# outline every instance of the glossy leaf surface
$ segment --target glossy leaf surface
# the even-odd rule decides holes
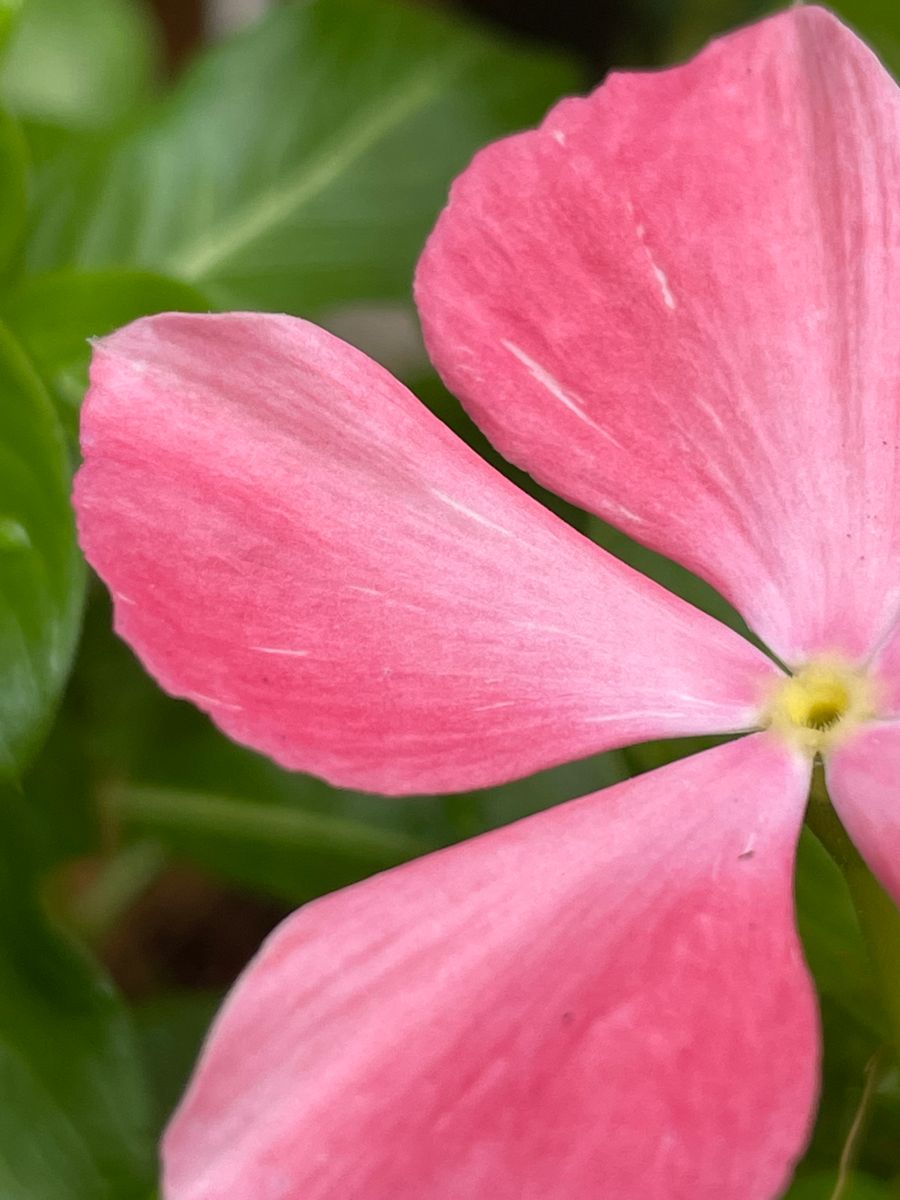
[[[30,364],[11,336],[0,328],[0,596],[0,772],[9,775],[19,772],[52,712],[60,688],[67,674],[80,615],[83,567],[75,542],[69,498],[69,468],[60,427],[50,402]]]
[[[572,75],[558,60],[508,47],[448,18],[375,0],[316,1],[278,6],[267,19],[202,58],[173,95],[121,143],[75,148],[48,164],[39,179],[29,256],[32,267],[133,265],[161,272],[200,286],[220,307],[251,307],[308,314],[346,299],[407,296],[416,256],[454,177],[481,144],[536,120],[553,97],[575,85]]]
[[[152,1176],[152,1152],[146,1136],[145,1098],[130,1027],[105,978],[49,924],[37,904],[28,865],[29,849],[22,834],[22,814],[16,811],[20,799],[11,788],[0,787],[0,794],[6,851],[0,864],[0,1092],[0,1194],[7,1200],[146,1200]]]

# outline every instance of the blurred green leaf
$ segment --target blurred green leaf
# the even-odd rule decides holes
[[[20,16],[25,0],[0,0],[0,53],[5,51],[8,41]]]
[[[83,568],[76,544],[69,495],[69,470],[58,420],[36,374],[9,333],[0,326],[0,773],[17,774],[49,721],[60,688],[66,676],[75,643],[81,607]]]
[[[41,372],[49,373],[86,361],[89,357],[89,338],[102,336],[140,316],[167,311],[209,311],[209,301],[195,289],[178,281],[147,272],[111,269],[97,272],[60,271],[22,280],[0,300],[2,316],[24,346]]]
[[[815,837],[805,828],[799,844],[796,882],[799,925],[806,955],[820,991],[840,1004],[845,1015],[878,1035],[882,1035],[880,1008],[871,966],[851,899],[842,873]]]
[[[288,806],[247,801],[222,795],[200,794],[160,788],[128,787],[114,790],[108,801],[117,817],[178,847],[180,851],[224,874],[299,903],[322,892],[323,865],[331,882],[325,886],[339,886],[415,857],[435,847],[430,843],[399,831]]]
[[[4,786],[0,792],[0,826],[3,830],[4,855],[0,865],[0,1093],[0,1192],[5,1200],[145,1200],[152,1181],[152,1147],[148,1139],[146,1101],[128,1021],[107,983],[79,952],[48,925],[36,902],[28,868],[29,852],[21,832],[20,797]]]
[[[0,67],[0,95],[18,115],[35,121],[72,128],[95,129],[113,124],[147,96],[156,68],[157,42],[148,7],[133,0],[25,0],[23,5],[8,3],[0,6],[0,35],[10,22],[10,9],[23,8],[14,26],[4,61]]]
[[[879,54],[887,67],[896,75],[900,74],[900,9],[894,0],[831,0],[828,7],[853,27]]]
[[[76,706],[65,699],[46,739],[22,780],[28,811],[34,816],[31,824],[32,848],[40,870],[46,872],[68,859],[83,857],[98,852],[103,842],[98,812],[91,795],[86,746],[82,734],[83,726],[72,711]]]
[[[16,122],[4,111],[0,109],[0,201],[0,272],[6,271],[20,247],[26,220],[28,158],[26,143]]]
[[[783,1200],[830,1200],[834,1195],[837,1177],[834,1171],[815,1170],[811,1172],[799,1174],[785,1196]],[[894,1195],[886,1182],[854,1172],[839,1195],[839,1200],[891,1200]]]
[[[151,273],[128,269],[111,269],[85,272],[66,270],[20,279],[0,300],[0,316],[18,337],[57,401],[66,430],[73,438],[77,431],[77,414],[87,385],[91,338],[102,336],[140,316],[166,311],[208,311],[211,306],[206,297],[187,284]]]
[[[779,0],[721,0],[713,5],[707,0],[681,0],[671,9],[673,19],[665,62],[682,61],[695,53],[711,38],[728,32],[737,26],[756,20],[768,14],[783,10],[786,5]],[[894,0],[830,0],[827,7],[847,23],[876,50],[888,68],[896,75],[900,72],[900,9]]]
[[[670,9],[672,20],[669,35],[668,51],[663,59],[665,63],[681,62],[694,55],[712,38],[728,32],[765,14],[768,9],[783,9],[785,5],[779,2],[773,3],[769,0],[719,0],[712,4],[707,0],[680,0]]]
[[[596,790],[624,777],[619,755],[604,755],[563,766],[512,784],[459,796],[392,799],[336,790],[308,777],[284,773],[210,730],[189,743],[198,760],[210,762],[205,778],[231,780],[232,792],[210,793],[169,786],[112,785],[104,798],[111,814],[127,828],[159,840],[176,853],[231,879],[296,904],[470,836],[474,836],[557,803]],[[168,768],[175,775],[183,774],[174,758]]]
[[[89,945],[98,945],[114,930],[117,923],[161,875],[167,864],[165,852],[155,841],[138,840],[128,843],[116,853],[106,855],[98,861],[90,885],[77,890],[67,901],[67,921]]]
[[[133,1018],[151,1091],[155,1132],[160,1134],[185,1087],[198,1056],[202,1040],[223,998],[218,992],[203,991],[167,995],[142,1004],[133,1011]]]
[[[310,0],[278,6],[262,22],[205,55],[168,100],[122,142],[59,156],[39,173],[28,262],[35,271],[70,266],[136,265],[196,284],[221,307],[259,307],[307,314],[347,299],[408,297],[415,260],[453,178],[482,143],[538,119],[549,103],[573,85],[572,73],[560,61],[507,45],[441,15],[380,0]]]

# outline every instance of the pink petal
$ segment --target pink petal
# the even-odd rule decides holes
[[[824,650],[855,657],[870,650],[900,607],[898,469],[900,278],[899,269],[900,107],[897,88],[872,54],[830,14],[814,7],[797,7],[714,43],[688,66],[658,73],[616,75],[589,98],[563,100],[536,131],[500,142],[481,153],[458,182],[419,267],[417,292],[429,349],[445,379],[502,452],[551,487],[704,576],[730,599],[761,637],[789,663]]]
[[[795,933],[792,894],[793,853],[808,787],[809,765],[761,734],[715,749],[369,880],[301,909],[272,936],[228,1000],[165,1141],[166,1200],[221,1200],[225,1196],[307,1200],[767,1200],[779,1194],[806,1139],[817,1086],[818,1038],[814,996]]]
[[[873,657],[870,666],[870,672],[874,680],[877,691],[878,709],[881,715],[900,716],[900,622],[896,622]]]
[[[827,782],[832,801],[847,831],[869,866],[886,890],[900,903],[900,807],[898,793],[900,777],[900,722],[876,722],[864,728],[830,754],[827,763]]]
[[[486,466],[378,365],[318,328],[293,318],[257,315],[169,316],[140,320],[97,345],[82,433],[86,462],[76,485],[82,544],[116,599],[117,627],[163,686],[208,710],[227,733],[292,767],[310,770],[340,784],[390,792],[459,789],[496,782],[631,740],[681,733],[745,728],[752,724],[761,686],[776,669],[740,638],[607,556]]]

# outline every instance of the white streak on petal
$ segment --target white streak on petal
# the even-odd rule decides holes
[[[644,224],[637,224],[636,229],[636,234],[642,245],[652,270],[659,284],[663,300],[666,306],[672,311],[677,307],[677,303],[669,285],[668,279],[664,271],[658,264],[645,240],[645,228]]]
[[[719,431],[724,431],[724,424],[720,416],[709,402],[699,397],[695,397],[695,403],[704,411],[705,411]]]
[[[677,304],[668,282],[667,276],[661,267],[654,260],[648,248],[647,253],[655,276],[659,282],[664,301],[667,307],[672,310],[676,308]]]
[[[501,343],[518,361],[524,365],[535,380],[572,412],[617,448],[622,449],[621,444],[605,429],[597,424],[584,410],[578,400],[569,395],[558,381],[538,363],[532,360],[519,346],[503,338]]]
[[[307,657],[310,652],[304,649],[295,649],[279,647],[253,645],[248,647],[249,649],[260,653],[279,656],[290,657]]]
[[[196,704],[206,704],[232,711],[242,711],[241,705],[224,701],[218,698],[208,696],[198,692],[193,692],[189,698]]]
[[[515,537],[511,531],[497,524],[481,514],[460,503],[437,489],[431,488],[431,493],[443,503],[473,520],[508,537]]]
[[[516,620],[511,623],[516,627],[525,629],[532,632],[543,632],[589,644],[593,644],[590,638],[568,629],[530,620]]]
[[[637,524],[646,524],[645,520],[626,506],[612,501],[607,501],[606,510],[609,515],[623,517]]]

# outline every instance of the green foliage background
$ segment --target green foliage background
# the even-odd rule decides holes
[[[696,740],[611,753],[508,786],[457,797],[394,801],[345,792],[285,771],[224,740],[198,712],[161,694],[112,634],[105,594],[88,578],[76,546],[68,495],[90,338],[140,315],[167,309],[274,309],[314,318],[351,337],[404,377],[441,416],[499,467],[598,542],[719,617],[740,623],[718,595],[682,570],[549,496],[498,458],[433,376],[415,337],[409,287],[417,254],[455,175],[484,142],[535,122],[557,97],[592,83],[583,65],[440,10],[386,0],[291,0],[255,27],[203,52],[176,82],[162,82],[158,35],[144,7],[129,0],[0,0],[0,693],[0,1196],[5,1200],[150,1200],[156,1188],[155,1144],[223,990],[268,926],[297,903],[428,851],[694,751]],[[825,1094],[812,1146],[790,1193],[792,1200],[830,1197],[871,1062],[887,1038],[873,979],[843,878],[813,838],[804,834],[797,885],[801,927],[822,1000],[826,1037]],[[763,11],[753,0],[645,0],[608,59],[657,65],[683,57],[711,36]],[[844,1200],[900,1198],[900,1079],[895,1069],[881,1072]],[[835,6],[900,69],[900,10],[892,0],[847,0]],[[200,896],[209,911],[208,928],[178,942],[179,912]],[[238,928],[230,946],[209,928]]]

